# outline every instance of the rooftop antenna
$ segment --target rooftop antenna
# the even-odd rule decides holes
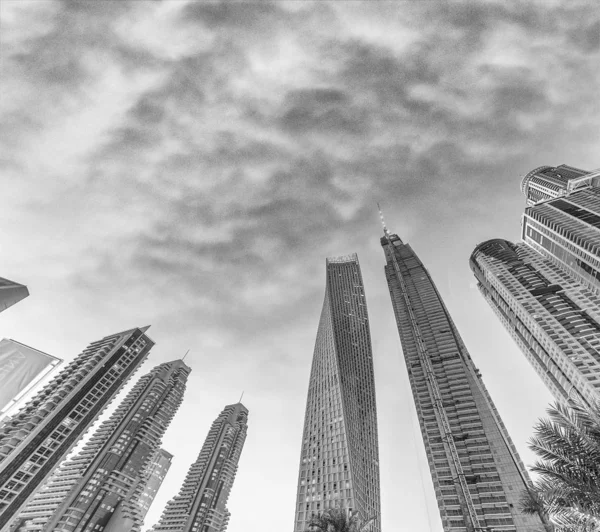
[[[185,354],[183,358],[182,357],[182,361],[184,361],[190,351],[190,349],[188,349]]]
[[[389,234],[389,232],[386,226],[384,218],[379,202],[377,202],[377,204],[381,221],[382,226],[384,231],[384,233],[387,237]]]
[[[239,403],[241,403],[242,399],[244,395],[244,392],[246,391],[242,391],[242,393],[238,402]]]

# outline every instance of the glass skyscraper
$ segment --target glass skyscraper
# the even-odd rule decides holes
[[[182,401],[190,368],[180,360],[158,365],[147,374],[141,377],[107,421],[103,422],[80,452],[61,466],[31,500],[19,516],[17,526],[12,529],[18,532],[48,532],[58,530],[62,532],[88,531],[123,532],[139,531],[143,520],[140,504],[140,499],[146,483],[145,471],[160,446],[163,435]]]
[[[161,448],[153,456],[149,465],[146,469],[144,475],[144,481],[143,488],[139,497],[139,503],[141,510],[141,517],[145,518],[155,498],[157,493],[161,486],[164,479],[170,468],[173,456],[172,454]]]
[[[0,313],[16,303],[29,296],[29,292],[26,286],[0,277]]]
[[[359,514],[362,519],[374,519],[371,532],[380,532],[380,491],[377,416],[372,352],[367,307],[362,277],[357,254],[326,259],[326,289],[312,361],[301,451],[294,532],[305,532],[312,516],[334,508],[344,509],[349,514]]]
[[[558,266],[523,243],[515,244],[496,238],[478,245],[471,256],[470,265],[478,281],[478,287],[486,300],[549,389],[557,399],[577,398],[589,403],[600,399],[600,299],[592,292]]]
[[[145,334],[148,326],[112,335],[92,343],[60,372],[15,415],[0,427],[0,531],[11,523],[20,510],[66,456],[144,360],[154,344]]]
[[[600,171],[589,172],[568,166],[562,165],[557,167],[543,166],[528,173],[522,180],[521,187],[528,205],[523,216],[522,231],[522,239],[528,245],[595,293],[600,295]]]
[[[189,470],[178,495],[168,502],[158,524],[152,528],[150,532],[225,532],[227,527],[230,514],[226,506],[236,473],[247,432],[248,410],[240,403],[226,406],[213,423],[198,457]]]
[[[385,234],[381,241],[386,260],[385,272],[396,320],[444,531],[468,531],[488,530],[520,532],[538,532],[545,527],[538,515],[526,515],[521,512],[519,501],[523,491],[531,484],[526,470],[473,361],[429,273],[415,252],[396,235],[384,228]]]

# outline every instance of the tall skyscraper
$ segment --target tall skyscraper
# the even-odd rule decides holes
[[[161,486],[164,479],[170,468],[173,456],[172,454],[161,448],[155,453],[150,462],[149,466],[145,469],[143,489],[139,498],[139,502],[142,518],[145,518],[155,498],[157,493]]]
[[[349,514],[359,514],[362,519],[375,519],[371,531],[381,531],[377,415],[372,352],[364,287],[357,254],[326,259],[326,289],[313,356],[303,433],[296,504],[294,532],[305,532],[312,516],[334,508],[344,509]]]
[[[229,513],[226,506],[236,473],[247,431],[248,410],[240,403],[226,406],[214,422],[197,459],[190,468],[178,495],[169,501],[158,523],[152,528],[152,532],[225,532],[228,523]]]
[[[541,517],[521,514],[519,500],[524,489],[531,484],[528,475],[479,374],[429,273],[414,251],[395,234],[390,234],[384,225],[385,234],[381,241],[386,260],[385,272],[433,482],[444,531],[497,530],[523,532],[537,532],[543,528]]]
[[[0,277],[0,313],[16,303],[29,296],[29,292],[26,286],[14,282]]]
[[[476,247],[470,259],[470,266],[478,281],[478,288],[522,351],[555,397],[559,399],[578,398],[590,403],[600,398],[600,298],[588,290],[556,265],[524,244],[514,244],[499,238],[482,243]]]
[[[0,531],[10,523],[30,498],[74,446],[148,355],[153,343],[145,334],[148,326],[112,335],[92,343],[25,405],[22,409],[0,428]]]
[[[145,485],[145,469],[159,448],[163,435],[182,401],[190,369],[181,359],[172,362],[160,364],[139,379],[109,419],[100,426],[78,454],[59,467],[42,489],[38,491],[19,515],[16,532],[50,532],[56,530],[64,532],[103,530],[117,532],[139,531],[143,520],[139,500]]]
[[[543,166],[528,173],[522,181],[521,187],[528,204],[523,217],[522,236],[524,242],[595,293],[600,295],[600,171],[589,172],[564,165],[556,167]]]

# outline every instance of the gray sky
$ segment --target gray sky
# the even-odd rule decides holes
[[[1,144],[0,275],[28,285],[32,296],[0,315],[0,334],[69,360],[94,339],[135,326],[152,325],[149,334],[158,343],[142,371],[190,350],[192,370],[185,402],[165,437],[165,448],[175,455],[173,466],[146,521],[153,525],[198,453],[210,425],[225,404],[235,402],[244,389],[250,429],[229,505],[232,513],[229,532],[292,530],[303,419],[310,365],[324,288],[326,256],[358,252],[364,278],[372,330],[379,414],[383,526],[385,532],[441,530],[384,276],[376,201],[381,201],[390,228],[411,244],[429,268],[526,463],[534,459],[525,446],[535,420],[542,415],[550,396],[479,294],[467,264],[476,243],[497,236],[517,241],[524,202],[519,189],[520,176],[537,166],[564,163],[590,170],[599,166],[600,17],[592,1],[485,2],[377,1],[216,3],[179,1],[88,2],[5,0],[1,5]]]

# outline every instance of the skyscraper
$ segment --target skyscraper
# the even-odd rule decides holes
[[[0,530],[12,521],[28,500],[64,458],[145,359],[154,343],[145,334],[148,326],[112,335],[92,343],[40,391],[14,416],[0,428]]]
[[[235,477],[247,431],[248,410],[240,403],[226,406],[213,423],[198,457],[189,470],[178,495],[168,502],[159,522],[152,528],[152,532],[225,532],[228,523],[229,515],[226,505]]]
[[[182,401],[190,368],[180,360],[158,365],[147,374],[141,377],[107,421],[103,422],[79,453],[58,468],[42,489],[38,491],[19,515],[16,532],[51,531],[71,532],[86,530],[100,530],[118,532],[139,531],[143,522],[139,500],[145,485],[145,469],[159,448],[163,435]]]
[[[14,282],[0,277],[0,313],[16,303],[29,296],[29,292],[26,286]]]
[[[556,167],[543,166],[528,173],[522,181],[521,187],[528,204],[523,217],[522,236],[524,242],[595,293],[600,295],[600,171],[589,172],[564,165]]]
[[[484,385],[480,373],[474,364],[429,273],[414,251],[395,234],[390,234],[384,226],[385,235],[381,240],[386,259],[385,272],[425,447],[444,531],[465,530],[469,532],[486,529],[523,532],[538,532],[544,526],[540,517],[521,513],[519,500],[524,489],[530,485],[528,474]]]
[[[326,289],[313,356],[303,433],[296,504],[294,532],[304,532],[312,516],[337,507],[365,519],[375,518],[371,532],[380,532],[380,493],[377,418],[373,362],[368,316],[363,282],[357,254],[326,259]]]
[[[600,299],[561,269],[524,244],[513,244],[504,240],[496,239],[482,243],[476,247],[470,259],[470,266],[478,281],[478,287],[484,297],[554,396],[559,399],[578,398],[589,403],[600,398]]]
[[[142,519],[146,516],[164,479],[170,468],[173,456],[172,454],[161,448],[155,453],[150,462],[149,466],[145,469],[143,489],[139,498],[139,502]]]

